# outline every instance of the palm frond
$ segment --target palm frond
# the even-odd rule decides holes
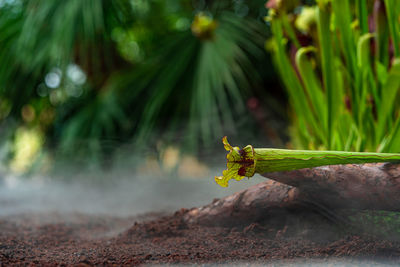
[[[213,39],[203,40],[194,36],[190,30],[190,22],[193,16],[193,7],[184,0],[173,4],[168,1],[158,0],[130,2],[122,0],[110,1],[86,0],[56,1],[24,0],[16,12],[0,16],[0,96],[12,101],[12,116],[19,117],[23,106],[37,99],[56,109],[56,118],[48,133],[55,145],[60,144],[63,149],[73,151],[77,147],[90,146],[99,148],[101,141],[115,138],[141,140],[147,142],[158,133],[172,132],[185,134],[188,143],[206,143],[225,132],[231,133],[235,132],[237,117],[246,113],[244,101],[252,92],[248,89],[258,86],[263,70],[255,68],[256,64],[263,64],[266,54],[263,49],[266,32],[265,25],[253,16],[240,15],[225,10],[232,8],[232,3],[207,10],[208,14],[213,13],[218,24]],[[47,89],[63,93],[63,88],[68,86],[65,76],[71,63],[78,66],[86,76],[86,84],[80,85],[83,92],[77,99],[72,97],[54,104],[48,95],[37,95],[36,90],[42,87],[46,75],[56,68],[61,80],[59,88]],[[132,43],[140,53],[140,57],[134,58],[128,53],[134,53]],[[8,6],[1,11],[15,7]]]
[[[142,108],[132,108],[142,114],[136,128],[135,135],[141,140],[145,140],[156,130],[165,130],[164,126],[168,128],[175,124],[170,121],[170,125],[164,125],[163,121],[169,117],[173,118],[180,114],[180,119],[187,122],[185,128],[188,143],[209,142],[216,137],[221,135],[223,131],[235,132],[235,117],[245,112],[244,100],[250,95],[248,88],[256,81],[260,72],[254,69],[251,58],[264,58],[263,43],[265,32],[261,31],[262,24],[253,20],[240,18],[230,13],[222,13],[217,20],[219,25],[215,33],[215,38],[207,41],[198,40],[189,32],[180,34],[164,43],[164,49],[160,50],[153,64],[153,72],[147,72],[142,75],[135,75],[131,83],[135,98],[125,98],[128,106],[139,98],[144,99]]]

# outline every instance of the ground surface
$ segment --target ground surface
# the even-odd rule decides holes
[[[300,263],[306,264],[315,258],[319,264],[335,261],[344,261],[346,265],[356,265],[395,264],[400,258],[400,242],[362,234],[354,234],[317,214],[307,211],[292,210],[262,221],[234,227],[225,227],[221,226],[207,227],[196,225],[189,225],[183,222],[182,217],[186,210],[181,210],[173,214],[148,214],[144,216],[124,217],[85,215],[76,213],[67,215],[54,213],[9,215],[0,217],[0,266],[20,264],[47,265],[58,265],[62,264],[86,266],[95,265],[131,265],[177,263],[182,264],[218,264],[223,263],[227,264],[250,263],[255,265],[268,263],[272,264],[283,263]]]

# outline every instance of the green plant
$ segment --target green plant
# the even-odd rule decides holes
[[[271,1],[266,5],[270,7],[268,21],[270,23],[273,35],[270,46],[273,51],[274,60],[289,96],[293,123],[291,130],[293,145],[298,148],[337,150],[394,152],[400,151],[400,120],[398,94],[400,86],[400,35],[399,26],[400,2],[395,0],[375,1],[358,0],[354,1],[340,0],[319,0],[316,5],[309,6],[299,4],[296,8],[285,5],[288,1]]]
[[[243,148],[233,147],[229,144],[226,136],[222,139],[225,149],[229,152],[227,156],[227,170],[223,170],[223,176],[215,176],[216,183],[224,187],[228,187],[228,181],[232,179],[241,180],[245,177],[252,177],[256,173],[262,174],[266,173],[286,171],[329,165],[346,164],[358,164],[382,162],[399,162],[400,158],[400,154],[392,153],[351,152],[339,151],[298,150],[265,148],[253,148],[250,144]]]

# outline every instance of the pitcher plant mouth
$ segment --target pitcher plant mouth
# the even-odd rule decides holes
[[[255,170],[257,161],[255,157],[255,153],[253,148],[250,144],[241,149],[238,147],[232,147],[229,143],[225,135],[222,139],[225,149],[230,152],[227,155],[227,170],[223,170],[222,176],[215,176],[215,180],[217,184],[223,187],[228,187],[228,181],[232,179],[239,181],[246,177],[250,178],[255,174]]]

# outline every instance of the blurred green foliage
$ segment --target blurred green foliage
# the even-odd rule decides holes
[[[268,20],[274,35],[269,45],[274,52],[274,58],[284,84],[288,92],[293,113],[292,137],[294,146],[299,148],[339,150],[393,152],[400,152],[400,107],[399,103],[400,75],[400,31],[399,27],[400,11],[400,2],[395,0],[377,0],[373,1],[361,0],[322,0],[306,4],[299,1],[270,1],[266,5],[270,7]]]
[[[108,153],[117,143],[131,141],[142,144],[147,144],[168,133],[173,137],[184,136],[184,143],[194,146],[208,143],[228,133],[235,133],[240,116],[248,116],[245,101],[256,92],[262,92],[266,80],[271,79],[268,67],[260,68],[269,59],[263,47],[268,31],[262,18],[267,14],[263,1],[224,0],[220,1],[195,0],[191,1],[145,0],[80,0],[58,1],[26,0],[0,0],[0,116],[3,133],[12,138],[14,158],[18,155],[17,147],[25,147],[17,141],[29,139],[17,137],[17,128],[42,136],[35,142],[76,156],[81,152]]]

